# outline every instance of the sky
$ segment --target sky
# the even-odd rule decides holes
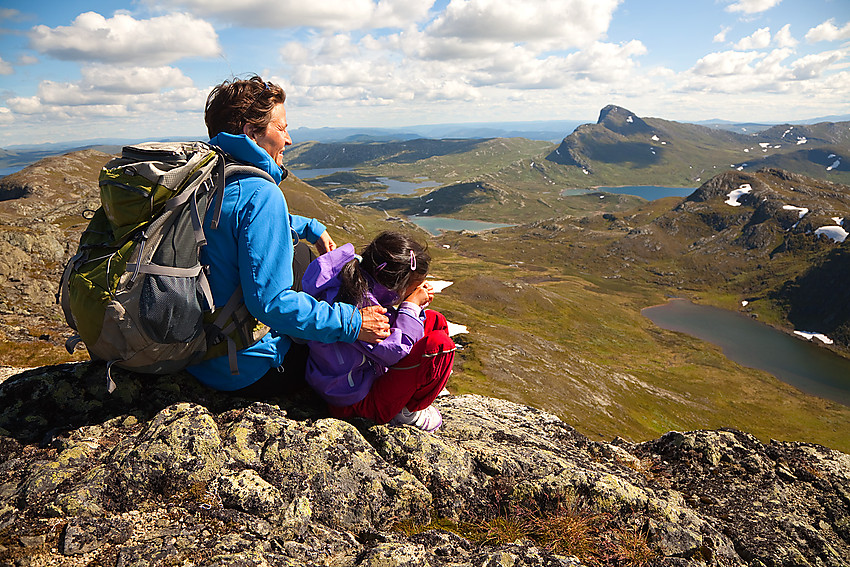
[[[398,127],[429,124],[553,120],[596,120],[602,107],[615,103],[641,116],[688,122],[719,118],[739,122],[779,123],[850,113],[850,0],[167,0],[4,0],[0,7],[0,146],[106,138],[206,137],[202,114],[207,92],[223,80],[257,74],[284,87],[289,127]]]

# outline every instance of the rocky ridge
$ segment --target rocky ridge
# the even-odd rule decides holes
[[[848,122],[807,125],[778,125],[758,133],[747,135],[691,124],[638,116],[625,108],[609,105],[602,109],[597,123],[580,125],[544,158],[547,163],[582,168],[588,185],[669,184],[675,186],[681,183],[691,186],[728,168],[753,172],[766,167],[786,169],[814,177],[847,183],[850,166],[848,151]],[[625,171],[616,171],[626,164]]]
[[[152,377],[117,371],[118,390],[106,394],[103,364],[83,363],[33,369],[13,375],[0,386],[0,565],[118,565],[280,566],[299,565],[753,565],[846,565],[850,558],[850,456],[817,445],[760,440],[736,430],[673,432],[639,445],[618,438],[609,443],[591,441],[556,417],[531,407],[474,395],[441,397],[436,401],[446,421],[434,436],[409,427],[376,426],[364,421],[345,422],[327,417],[317,399],[297,384],[281,399],[251,400],[204,389],[186,374]]]

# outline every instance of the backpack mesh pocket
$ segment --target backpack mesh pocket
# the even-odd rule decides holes
[[[140,322],[145,332],[155,341],[167,344],[189,342],[200,336],[203,331],[203,296],[198,288],[196,279],[171,276],[148,275],[144,280],[140,296]]]

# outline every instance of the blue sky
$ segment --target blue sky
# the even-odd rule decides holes
[[[288,93],[287,112],[291,126],[401,126],[461,122],[552,120],[595,120],[602,106],[615,103],[640,115],[683,121],[717,118],[739,121],[779,122],[850,113],[850,0],[317,0],[229,0],[41,1],[5,0],[0,9],[0,146],[109,137],[204,136],[202,109],[209,88],[227,78],[257,73],[282,85]]]

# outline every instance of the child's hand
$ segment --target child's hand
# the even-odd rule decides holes
[[[422,308],[432,302],[434,294],[432,286],[428,282],[424,282],[416,287],[404,300],[418,305]]]

